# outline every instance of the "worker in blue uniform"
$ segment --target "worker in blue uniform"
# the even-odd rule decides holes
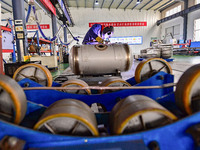
[[[94,24],[88,31],[86,34],[82,43],[83,44],[90,45],[88,44],[92,45],[97,43],[101,43],[103,44],[105,39],[107,39],[111,37],[114,32],[114,30],[113,26],[109,26],[105,27],[102,25],[98,24]]]

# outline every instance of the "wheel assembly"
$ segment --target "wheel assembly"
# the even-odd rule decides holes
[[[101,85],[103,87],[118,87],[131,86],[129,83],[119,77],[111,77],[107,79],[102,82]],[[100,90],[100,94],[112,92],[116,91],[118,90]]]
[[[135,79],[137,83],[139,83],[145,80],[146,80],[151,77],[157,73],[161,71],[168,73],[168,74],[172,74],[172,70],[171,67],[168,62],[163,59],[159,58],[150,58],[150,59],[143,61],[140,63],[138,65],[135,71]]]
[[[96,119],[94,114],[88,105],[80,101],[72,99],[64,99],[58,101],[54,103],[47,109],[39,120],[34,127],[34,129],[36,129],[40,131],[46,132],[54,134],[69,135],[94,136],[98,136],[99,134],[98,132]]]
[[[197,64],[186,70],[180,78],[177,84],[175,94],[175,98],[177,106],[182,109],[182,110],[188,114],[192,114],[192,113],[200,110],[200,72],[200,64]]]
[[[123,134],[146,130],[153,128],[154,128],[165,125],[172,122],[178,118],[170,112],[159,104],[150,98],[142,95],[132,95],[122,100],[115,105],[111,112],[110,117],[110,128],[112,132],[112,134]]]
[[[14,78],[17,82],[25,78],[28,78],[44,86],[46,86],[51,87],[52,83],[52,76],[49,70],[45,67],[39,64],[35,64],[31,63],[33,64],[27,64],[20,67],[16,70],[13,76],[13,80]]]
[[[83,80],[77,79],[73,79],[69,80],[63,83],[62,86],[63,87],[88,87],[89,85],[85,82]],[[91,90],[90,89],[80,90],[69,90],[65,89],[67,90],[61,90],[64,92],[76,94],[91,94]]]
[[[0,118],[4,120],[18,124],[21,122],[24,117],[26,113],[27,105],[26,97],[24,92],[20,86],[19,87],[18,83],[11,78],[5,75],[0,75]]]

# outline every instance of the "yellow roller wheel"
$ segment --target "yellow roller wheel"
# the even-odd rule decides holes
[[[151,58],[149,59],[148,59],[139,63],[135,71],[135,79],[137,83],[139,83],[145,80],[146,80],[151,77],[157,73],[161,71],[171,74],[172,74],[172,71],[171,67],[168,62],[163,59],[159,58]]]
[[[188,114],[192,114],[192,113],[200,110],[199,104],[200,98],[200,64],[199,64],[192,66],[192,67],[185,71],[179,80],[176,87],[175,96],[176,103],[178,106],[180,108],[185,112]]]
[[[69,80],[63,83],[62,86],[63,87],[88,87],[89,85],[85,82],[83,80],[77,79],[73,79]],[[89,94],[90,95],[91,94],[91,90],[90,89],[86,89],[84,90],[61,90],[64,92],[76,94]]]
[[[4,120],[18,124],[21,122],[24,117],[26,113],[27,105],[26,97],[24,92],[23,90],[16,81],[9,77],[5,75],[0,75],[0,117],[3,121]]]
[[[34,129],[41,131],[55,134],[68,135],[89,136],[98,136],[99,134],[98,132],[96,119],[94,114],[90,108],[89,106],[82,102],[74,99],[64,99],[56,102],[51,105],[44,113],[34,127]]]
[[[16,70],[13,76],[13,79],[17,81],[17,82],[25,78],[28,78],[42,85],[50,87],[52,86],[52,76],[49,70],[45,67],[39,64],[38,64],[30,63],[32,64],[27,64],[20,67]]]
[[[129,83],[119,77],[111,77],[107,79],[102,82],[100,86],[105,87],[121,87],[128,86],[126,87],[131,86]],[[100,90],[100,94],[112,92],[116,91],[118,90]]]
[[[150,129],[165,125],[174,121],[178,118],[170,112],[155,101],[148,97],[141,95],[132,95],[118,102],[114,107],[111,112],[110,117],[110,127],[112,134],[123,134],[130,133],[147,130]]]

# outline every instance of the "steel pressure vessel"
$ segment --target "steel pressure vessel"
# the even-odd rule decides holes
[[[128,71],[131,67],[133,60],[130,49],[128,45],[129,44],[107,44],[109,45],[103,44],[99,44],[95,45],[74,45],[70,51],[69,58],[69,64],[71,69],[74,74],[79,75],[96,75],[107,74],[118,73],[123,71]]]

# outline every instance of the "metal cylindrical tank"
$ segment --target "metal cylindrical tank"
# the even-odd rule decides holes
[[[161,49],[161,58],[162,58],[166,59],[171,57],[173,53],[172,45],[162,44],[159,46]]]
[[[160,126],[165,125],[177,119],[178,118],[162,106],[150,98],[146,96],[140,95],[132,95],[118,102],[114,107],[111,112],[110,117],[110,127],[112,134],[120,134],[136,132],[154,128]]]
[[[153,49],[155,48],[151,49],[153,48],[148,48],[147,51],[147,58],[160,58],[161,54],[161,49]]]
[[[141,50],[140,53],[142,58],[160,58],[161,54],[161,49],[159,48],[146,48],[148,49]]]
[[[107,45],[103,44],[99,44],[97,45],[77,45],[73,46],[70,52],[69,57],[69,61],[70,69],[71,67],[73,73],[79,75],[79,74],[86,75],[96,75],[105,74],[116,73],[120,71],[128,71],[131,67],[133,60],[128,44],[109,44]]]
[[[55,134],[68,135],[74,135],[93,136],[91,135],[97,136],[99,135],[97,127],[97,124],[96,119],[94,114],[88,105],[78,100],[72,99],[65,99],[54,102],[47,110],[46,110],[34,127],[34,129]]]

